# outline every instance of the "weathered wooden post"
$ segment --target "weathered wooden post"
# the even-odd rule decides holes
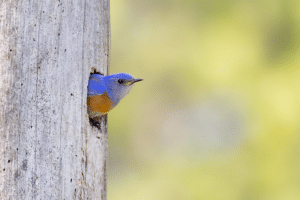
[[[106,117],[102,117],[100,130],[90,126],[86,107],[87,87],[91,66],[106,75],[108,71],[110,36],[109,0],[94,0],[86,1],[82,0],[66,1],[62,0],[16,1],[3,0],[0,4],[0,196],[0,200],[17,199],[40,199],[44,200],[65,199],[106,199],[106,169],[107,147],[107,132]]]

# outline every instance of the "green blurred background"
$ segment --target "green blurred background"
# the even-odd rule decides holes
[[[130,93],[108,116],[109,124],[108,199],[113,200],[236,200],[251,200],[262,199],[279,200],[300,199],[300,67],[299,63],[300,25],[300,1],[290,0],[238,1],[203,0],[151,0],[111,0],[111,56],[110,73],[126,72],[145,80],[136,84]]]

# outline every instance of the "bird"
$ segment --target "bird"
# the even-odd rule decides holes
[[[87,109],[91,124],[92,124],[94,118],[107,114],[111,110],[129,93],[134,83],[144,80],[142,79],[135,79],[132,75],[125,73],[112,74],[105,76],[95,71],[95,73],[91,73],[90,76],[87,89]]]

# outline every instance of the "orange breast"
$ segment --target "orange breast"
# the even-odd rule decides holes
[[[87,100],[88,109],[90,117],[92,118],[100,114],[103,115],[105,114],[113,108],[113,103],[110,101],[108,96],[107,93],[102,94],[104,95],[99,95],[88,97]]]

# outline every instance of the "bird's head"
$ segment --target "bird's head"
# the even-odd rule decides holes
[[[134,83],[144,80],[142,79],[134,79],[130,74],[124,73],[118,73],[120,74],[115,74],[109,75],[104,77],[105,82],[107,91],[109,96],[113,102],[114,104],[114,106],[119,103],[119,101],[129,93]]]

